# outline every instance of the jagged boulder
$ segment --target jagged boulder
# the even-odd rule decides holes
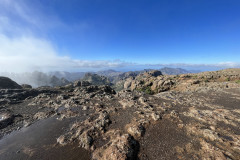
[[[127,132],[136,139],[137,139],[144,135],[145,129],[142,124],[137,123],[135,122],[136,123],[127,124],[126,127]]]
[[[110,133],[112,135],[110,140],[108,144],[105,145],[100,148],[96,149],[93,153],[93,155],[92,159],[95,160],[124,160],[128,159],[131,160],[136,159],[137,143],[136,141],[131,135],[127,134],[121,134],[117,133],[120,131],[113,131],[115,130],[111,131],[105,134],[109,134]]]

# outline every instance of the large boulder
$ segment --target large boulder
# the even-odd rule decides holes
[[[11,124],[14,118],[14,116],[10,113],[6,112],[2,112],[2,114],[0,110],[0,129],[7,127],[10,123]]]
[[[21,89],[22,87],[18,84],[9,78],[7,77],[0,77],[0,89]]]

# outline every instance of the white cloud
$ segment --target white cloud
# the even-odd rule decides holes
[[[0,71],[3,72],[5,71],[10,72],[16,72],[27,71],[42,70],[46,71],[53,70],[71,70],[75,68],[82,69],[97,68],[120,67],[129,65],[133,64],[117,60],[113,61],[92,61],[73,59],[69,57],[63,56],[59,56],[54,48],[51,44],[51,42],[42,39],[38,39],[33,37],[10,38],[4,35],[0,34],[0,61],[1,67]]]

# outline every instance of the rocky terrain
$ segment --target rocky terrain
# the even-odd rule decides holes
[[[2,76],[10,78],[19,84],[22,85],[28,84],[35,88],[43,86],[48,86],[53,87],[66,85],[80,79],[84,81],[87,81],[94,85],[109,85],[113,87],[114,89],[118,91],[123,89],[123,80],[127,80],[126,79],[131,77],[135,77],[140,74],[145,72],[152,71],[152,69],[147,69],[138,71],[134,71],[124,72],[112,70],[110,69],[111,70],[106,70],[94,72],[72,72],[58,71],[45,73],[37,71],[33,72],[19,73],[10,73],[6,72],[0,73],[0,76]],[[158,70],[160,71],[165,75],[175,75],[188,73],[192,73],[192,71],[185,70],[180,68],[169,68],[165,67]]]
[[[158,93],[170,90],[187,91],[195,91],[205,87],[206,89],[213,88],[225,88],[237,86],[239,82],[240,77],[239,73],[239,69],[228,69],[219,71],[211,72],[203,72],[196,74],[192,74],[170,75],[164,75],[158,70],[154,70],[147,72],[142,73],[135,77],[131,77],[126,79],[125,80],[120,82],[120,83],[124,89],[137,90],[152,94]]]
[[[170,75],[163,75],[161,71],[149,71],[121,80],[122,90],[117,92],[107,85],[93,85],[86,81],[77,81],[72,84],[53,88],[45,87],[33,89],[29,87],[2,89],[0,91],[0,159],[79,159],[114,160],[137,159],[144,160],[167,159],[171,160],[176,159],[236,160],[240,159],[240,69],[228,69],[220,71],[194,74]]]
[[[153,69],[144,69],[146,70],[132,71],[126,72],[122,72],[111,70],[102,71],[96,72],[96,74],[104,76],[108,78],[111,83],[115,84],[119,82],[121,83],[121,81],[126,79],[129,78],[133,78],[139,75],[140,74],[151,71],[153,71]],[[162,72],[163,75],[176,75],[183,74],[192,73],[192,71],[189,71],[184,69],[178,68],[171,68],[165,67],[158,70],[158,71]],[[116,86],[116,85],[114,87],[118,88]]]

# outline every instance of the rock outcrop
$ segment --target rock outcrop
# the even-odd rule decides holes
[[[200,88],[198,87],[215,88],[220,88],[237,87],[240,82],[240,69],[226,69],[228,70],[224,70],[213,72],[204,72],[196,74],[192,74],[172,75],[161,75],[160,72],[156,71],[150,71],[140,74],[137,76],[133,78],[131,77],[125,80],[121,83],[123,87],[122,88],[126,89],[142,91],[146,93],[151,94],[158,93],[170,90],[176,90],[181,91],[186,90],[195,90]]]
[[[22,87],[18,84],[9,78],[5,77],[0,77],[0,89],[21,89]]]

